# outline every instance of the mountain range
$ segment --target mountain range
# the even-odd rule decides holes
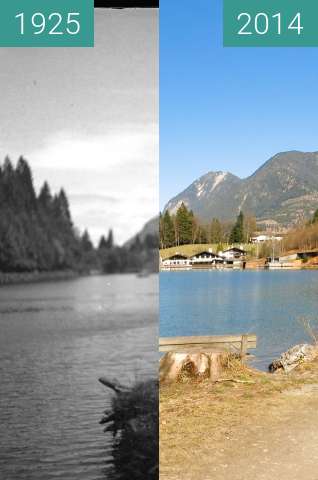
[[[218,171],[212,171],[200,177],[184,190],[169,201],[164,208],[174,214],[182,202],[200,218],[206,222],[214,217],[224,220],[234,220],[241,210],[246,214],[255,215],[258,221],[271,222],[277,222],[284,226],[290,226],[306,218],[310,218],[318,206],[318,152],[307,153],[298,151],[290,151],[277,154],[268,160],[249,177],[242,179],[228,172]]]

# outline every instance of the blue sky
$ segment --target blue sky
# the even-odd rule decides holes
[[[161,0],[160,6],[160,208],[173,196],[189,185],[194,179],[211,170],[226,170],[242,177],[248,176],[270,157],[278,152],[294,149],[308,151],[318,150],[318,48],[222,48],[222,0]]]

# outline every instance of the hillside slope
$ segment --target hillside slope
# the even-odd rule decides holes
[[[304,218],[309,218],[318,207],[318,152],[308,153],[296,151],[280,153],[271,158],[249,177],[242,179],[228,172],[210,172],[196,180],[182,192],[169,201],[165,207],[173,214],[182,202],[203,220],[209,220],[214,217],[224,220],[233,220],[240,210],[256,216],[258,220],[272,219],[283,225],[291,225]]]

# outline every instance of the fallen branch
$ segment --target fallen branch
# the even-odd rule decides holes
[[[215,383],[230,382],[244,384],[254,384],[257,382],[248,380],[243,380],[231,378],[229,379],[219,379],[215,381]]]

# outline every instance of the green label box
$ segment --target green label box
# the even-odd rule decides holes
[[[2,0],[0,8],[0,47],[94,47],[94,0]]]
[[[223,19],[223,45],[226,47],[313,47],[318,46],[318,0],[224,0]]]

